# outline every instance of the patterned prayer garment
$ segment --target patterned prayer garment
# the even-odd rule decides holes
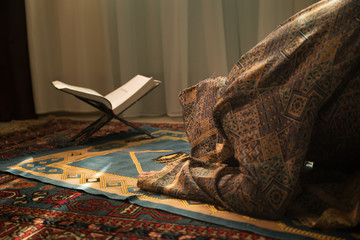
[[[321,163],[341,161],[350,165],[355,161],[359,161],[360,105],[360,0],[333,0],[318,2],[290,18],[282,24],[265,39],[240,58],[227,77],[209,78],[181,92],[179,97],[182,105],[185,127],[191,147],[191,157],[186,157],[168,165],[160,172],[139,178],[138,186],[143,189],[181,198],[211,203],[229,210],[255,217],[274,219],[281,218],[298,193],[301,185],[300,175],[305,159]]]

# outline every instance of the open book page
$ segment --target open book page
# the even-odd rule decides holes
[[[141,75],[137,75],[129,81],[117,89],[110,93],[104,97],[99,93],[94,90],[87,88],[70,85],[57,80],[52,82],[55,88],[81,98],[94,101],[102,104],[113,111],[113,113],[117,115],[126,109],[138,100],[153,88],[159,84],[160,84],[160,81],[154,80],[150,77],[146,77]]]
[[[149,77],[146,77],[141,75],[137,75],[129,81],[117,89],[105,96],[105,98],[111,102],[114,114],[119,114],[135,102],[160,82]]]
[[[55,88],[71,94],[77,96],[85,98],[91,100],[99,102],[111,109],[112,107],[110,102],[102,95],[94,90],[87,88],[70,85],[57,80],[52,82]]]

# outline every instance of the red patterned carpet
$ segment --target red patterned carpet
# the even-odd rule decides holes
[[[199,221],[158,210],[138,206],[124,201],[112,200],[105,197],[93,195],[80,191],[67,189],[44,183],[15,176],[10,174],[0,173],[0,239],[132,239],[270,239],[256,234],[227,228],[220,226]],[[82,121],[62,119],[51,119],[40,124],[32,124],[23,129],[0,135],[0,158],[6,158],[18,155],[25,151],[35,152],[44,149],[55,148],[62,144],[69,138],[88,125],[89,121]],[[94,135],[92,139],[128,130],[127,126],[119,122],[111,122]],[[147,124],[154,127],[179,130],[184,127],[179,124]]]

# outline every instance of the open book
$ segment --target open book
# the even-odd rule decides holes
[[[53,86],[58,89],[65,92],[73,95],[85,101],[92,101],[101,104],[111,111],[116,115],[120,114],[159,84],[160,84],[160,81],[152,79],[151,77],[147,77],[140,75],[136,75],[136,76],[120,87],[105,96],[102,95],[94,90],[87,88],[70,85],[57,80],[52,82]]]

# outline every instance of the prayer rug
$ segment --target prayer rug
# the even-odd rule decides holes
[[[1,170],[24,177],[36,179],[46,183],[79,190],[98,195],[104,195],[111,199],[125,200],[143,207],[154,209],[159,209],[200,220],[218,224],[228,227],[252,232],[279,239],[302,239],[306,238],[329,239],[336,239],[357,238],[354,234],[343,232],[332,232],[326,233],[298,225],[290,219],[279,221],[269,221],[257,219],[225,211],[214,206],[197,202],[176,199],[166,196],[154,194],[138,189],[136,185],[137,176],[141,171],[159,170],[167,163],[189,153],[190,149],[185,133],[181,131],[155,128],[144,126],[147,130],[157,137],[152,139],[131,130],[91,141],[88,145],[50,149],[43,151],[22,154],[1,162],[0,166]]]
[[[195,240],[236,239],[258,239],[265,240],[271,239],[251,232],[247,232],[193,219],[152,208],[147,208],[121,200],[113,200],[101,195],[92,195],[80,190],[73,190],[5,173],[0,173],[0,239],[7,239],[139,239],[191,239]],[[0,159],[8,158],[14,156],[23,151],[35,153],[42,149],[48,149],[55,148],[65,140],[70,138],[80,130],[87,126],[91,122],[50,117],[37,120],[15,121],[1,130],[0,137]],[[109,123],[93,135],[92,139],[98,139],[120,133],[128,129],[127,125],[115,121]],[[148,125],[164,129],[178,130],[183,129],[183,124],[176,124],[152,123]]]

